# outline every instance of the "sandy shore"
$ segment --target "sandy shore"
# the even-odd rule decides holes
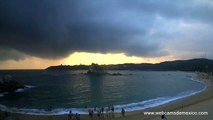
[[[150,108],[142,111],[129,112],[125,114],[125,116],[120,115],[122,114],[115,114],[109,117],[106,116],[98,117],[96,115],[93,117],[85,116],[81,116],[80,119],[83,120],[99,120],[103,119],[110,120],[148,120],[152,119],[153,120],[161,120],[161,116],[159,115],[144,115],[144,112],[160,112],[162,111],[167,112],[171,112],[171,111],[175,112],[179,111],[180,112],[204,112],[209,114],[207,115],[166,115],[167,119],[170,120],[213,120],[213,81],[212,77],[210,77],[204,74],[199,73],[197,77],[203,81],[203,82],[207,84],[207,86],[206,90],[202,92],[192,96],[179,100],[174,101],[164,105],[159,106],[154,108]],[[16,118],[18,120],[68,120],[68,115],[49,116],[35,115],[18,114],[14,113],[8,113],[8,114],[11,118],[12,119]],[[0,112],[0,120],[1,120],[6,117],[5,116],[5,112]]]

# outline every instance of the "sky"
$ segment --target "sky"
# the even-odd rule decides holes
[[[57,65],[64,64],[68,65],[91,64],[91,63],[106,64],[135,63],[155,63],[172,60],[198,58],[203,57],[213,59],[213,54],[210,53],[213,51],[212,43],[213,44],[213,0],[122,0],[35,0],[0,0],[0,69],[42,69],[52,65]]]

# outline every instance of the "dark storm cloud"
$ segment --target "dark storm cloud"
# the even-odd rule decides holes
[[[23,60],[25,56],[21,53],[15,50],[8,49],[4,48],[5,49],[0,49],[0,62],[1,60],[5,60],[12,59],[17,61],[22,60]]]
[[[155,57],[167,55],[168,53],[162,49],[163,40],[157,40],[153,37],[149,35],[149,32],[156,20],[156,15],[164,16],[169,19],[182,19],[202,21],[211,23],[212,17],[212,7],[208,3],[209,1],[198,3],[199,1],[190,0],[186,2],[176,1],[171,1],[167,0],[163,1],[149,0],[150,1],[114,0],[110,1],[106,0],[101,1],[97,0],[90,1],[84,0],[80,1],[68,0],[10,0],[0,0],[0,40],[1,42],[0,47],[19,51],[25,54],[46,58],[57,58],[64,57],[75,51],[98,52],[104,53],[109,52],[124,52],[129,55],[133,55],[150,57]],[[8,58],[15,59],[12,57],[6,57]]]

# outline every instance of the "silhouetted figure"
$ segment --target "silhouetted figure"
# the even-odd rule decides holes
[[[101,112],[102,114],[104,111],[104,107],[102,105]]]
[[[72,115],[72,111],[70,109],[69,114],[70,115]]]
[[[94,112],[92,109],[91,114],[92,117],[94,113]]]
[[[97,116],[100,117],[101,113],[101,110],[98,110]]]
[[[113,113],[114,111],[114,106],[112,104],[111,109]]]
[[[162,120],[167,120],[166,116],[165,115],[164,113],[161,117]]]
[[[50,106],[47,108],[47,111],[51,111],[53,108],[54,107]]]
[[[78,115],[78,114],[76,112],[75,117],[76,120]]]
[[[69,113],[68,118],[69,116],[69,120],[72,120],[72,111],[70,109]]]
[[[122,114],[122,116],[125,116],[125,111],[123,107],[121,112]]]
[[[75,120],[80,120],[80,114],[76,113],[75,116]]]
[[[78,120],[80,120],[80,114],[78,114],[77,119]]]
[[[7,110],[5,113],[5,117],[8,117],[9,116]]]
[[[91,116],[92,117],[94,113],[94,111],[90,109],[89,109],[88,113],[89,111],[89,116]]]

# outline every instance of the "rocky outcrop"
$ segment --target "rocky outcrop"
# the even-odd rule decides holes
[[[23,84],[16,81],[11,77],[13,76],[7,75],[6,75],[2,77],[2,81],[0,83],[0,93],[11,92],[13,92],[19,89],[22,89],[26,87],[23,85]]]
[[[104,75],[108,74],[102,67],[97,64],[92,63],[89,70],[87,72],[88,75]]]

